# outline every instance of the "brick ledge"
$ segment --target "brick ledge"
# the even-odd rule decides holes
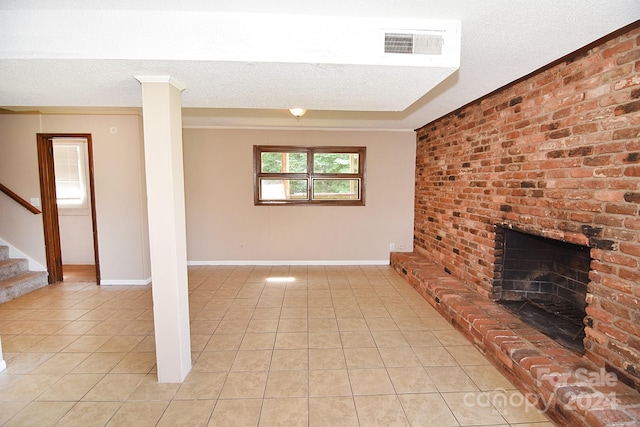
[[[423,253],[391,253],[389,264],[443,316],[480,350],[515,386],[541,409],[549,402],[546,415],[559,425],[568,426],[640,426],[640,393],[618,381],[613,384],[606,384],[604,373],[595,364],[578,354],[561,346],[525,323],[493,301],[466,286],[460,281],[447,274],[426,258]]]

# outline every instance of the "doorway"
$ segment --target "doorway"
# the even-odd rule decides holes
[[[46,251],[47,269],[49,273],[49,283],[64,282],[63,246],[61,242],[61,226],[77,236],[82,234],[82,228],[90,235],[84,255],[85,272],[89,265],[86,257],[93,258],[93,270],[91,276],[95,277],[96,284],[100,285],[100,275],[96,213],[95,206],[92,142],[91,134],[37,134],[37,141],[40,176],[41,200]],[[67,244],[78,244],[74,236],[67,238]],[[78,262],[78,254],[69,254],[75,260],[74,264]],[[84,245],[80,244],[80,252]],[[77,269],[70,267],[69,271]]]

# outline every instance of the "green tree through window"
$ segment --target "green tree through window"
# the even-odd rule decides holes
[[[254,204],[329,204],[364,205],[364,169],[366,149],[362,147],[303,147],[281,146],[254,146]]]

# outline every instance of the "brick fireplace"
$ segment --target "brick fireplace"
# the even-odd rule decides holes
[[[403,259],[392,257],[392,264],[417,287],[422,286],[425,297],[436,306],[444,300],[436,292],[447,292],[440,287],[429,290],[416,279],[426,267],[422,264],[412,273],[406,265],[426,260],[447,277],[457,280],[477,296],[475,304],[487,311],[497,298],[494,286],[500,254],[496,246],[496,226],[512,228],[525,233],[587,248],[590,259],[585,300],[584,355],[581,359],[614,374],[631,389],[640,390],[640,29],[637,23],[610,36],[417,130],[415,199],[414,252]],[[639,407],[626,412],[624,417],[640,416],[640,393],[627,397]],[[450,312],[451,322],[460,327],[463,315]],[[582,414],[583,422],[599,425],[595,418]]]
[[[589,247],[536,236],[507,227],[496,226],[496,254],[492,296],[525,322],[554,339],[562,345],[583,354],[585,307],[591,260]]]

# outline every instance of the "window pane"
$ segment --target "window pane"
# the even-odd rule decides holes
[[[313,200],[360,200],[359,189],[359,179],[315,179],[313,182]]]
[[[289,152],[291,153],[281,152],[261,152],[261,172],[266,173],[306,173],[307,169],[307,153]]]
[[[86,140],[56,140],[53,144],[53,149],[56,186],[56,197],[58,205],[62,207],[84,207],[87,198],[85,164]]]
[[[307,180],[301,179],[261,179],[260,184],[260,200],[308,200],[308,191]]]
[[[314,153],[314,173],[358,173],[358,153]]]
[[[83,191],[82,187],[80,183],[76,181],[56,181],[56,197],[58,202],[65,200],[78,201],[82,199]]]
[[[254,145],[254,205],[288,205],[295,204],[316,205],[364,206],[366,147],[336,146],[288,146],[270,145],[266,146]]]

